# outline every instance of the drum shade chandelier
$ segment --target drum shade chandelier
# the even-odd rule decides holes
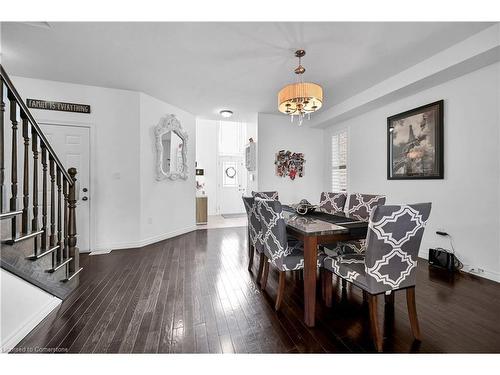
[[[299,127],[306,116],[310,119],[310,114],[318,110],[322,107],[323,97],[323,90],[321,86],[317,84],[303,81],[302,77],[306,69],[301,64],[301,58],[306,54],[305,50],[296,50],[295,55],[299,60],[299,64],[294,71],[297,76],[297,82],[286,86],[279,91],[278,96],[278,108],[280,112],[291,116],[291,121],[293,122],[294,116],[298,116]]]

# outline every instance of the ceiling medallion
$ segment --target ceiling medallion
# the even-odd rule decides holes
[[[306,69],[301,64],[301,58],[306,54],[305,50],[296,50],[295,55],[299,60],[299,65],[294,71],[297,76],[297,82],[293,84],[290,84],[281,89],[278,94],[278,108],[280,112],[291,116],[291,121],[293,122],[294,116],[298,116],[299,126],[301,125],[306,115],[310,120],[310,114],[318,110],[322,107],[323,97],[323,90],[321,86],[317,84],[308,82],[303,82],[302,76]]]

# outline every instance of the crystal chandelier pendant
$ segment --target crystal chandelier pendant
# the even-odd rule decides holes
[[[301,64],[301,58],[306,55],[304,50],[296,50],[295,55],[299,60],[299,64],[294,71],[297,76],[297,83],[286,85],[278,94],[278,107],[279,111],[291,116],[291,122],[293,123],[293,118],[298,115],[298,124],[301,126],[305,118],[310,119],[310,114],[318,110],[322,107],[323,99],[323,91],[321,86],[317,84],[309,82],[303,82],[302,76],[305,72],[305,68]]]

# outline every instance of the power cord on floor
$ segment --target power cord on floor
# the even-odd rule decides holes
[[[437,249],[454,255],[454,263],[455,269],[459,270],[463,269],[464,265],[458,258],[455,249],[452,236],[446,232],[440,231],[436,231],[436,234],[443,236],[448,238],[450,242],[451,252],[450,250],[439,247]]]

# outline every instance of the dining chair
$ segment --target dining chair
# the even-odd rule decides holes
[[[386,197],[381,195],[375,195],[355,193],[349,196],[349,200],[347,212],[348,216],[355,219],[368,221],[371,213],[376,206],[385,205]],[[327,255],[332,256],[344,254],[350,254],[354,253],[363,254],[366,249],[366,239],[358,239],[360,240],[343,241],[337,242],[334,247],[329,246],[325,246],[324,250]]]
[[[277,295],[275,303],[275,311],[279,310],[282,302],[285,288],[286,276],[286,271],[291,271],[302,270],[304,266],[303,246],[303,242],[298,241],[294,242],[289,242],[287,236],[286,225],[280,201],[256,199],[257,211],[259,215],[262,231],[262,240],[264,247],[264,253],[267,258],[267,262],[265,262],[262,275],[261,288],[263,291],[266,287],[270,263],[279,271],[279,283]],[[322,263],[324,256],[318,256],[318,268]]]
[[[271,200],[279,200],[279,196],[277,191],[259,192],[252,191],[252,196],[255,197],[262,199]]]
[[[320,196],[320,201],[319,206],[321,210],[328,213],[333,214],[344,211],[345,204],[347,199],[347,193],[343,192],[322,192]]]
[[[260,222],[260,218],[257,212],[256,202],[254,197],[242,197],[247,215],[248,223],[247,227],[248,233],[248,247],[249,261],[248,270],[251,271],[253,264],[255,250],[260,255],[258,272],[257,277],[257,281],[260,282],[265,259],[264,250],[264,246],[262,240],[262,231]]]
[[[373,339],[377,351],[382,351],[383,339],[378,323],[377,306],[377,295],[385,293],[386,301],[393,302],[393,292],[406,289],[407,308],[413,336],[417,341],[421,339],[415,300],[416,271],[418,254],[425,226],[431,212],[431,203],[422,203],[409,205],[382,205],[375,207],[369,221],[365,254],[354,253],[323,257],[323,275],[327,280],[322,283],[323,293],[330,302],[326,304],[331,306],[332,286],[332,275],[336,274],[353,285],[362,289],[368,300],[370,320]]]

